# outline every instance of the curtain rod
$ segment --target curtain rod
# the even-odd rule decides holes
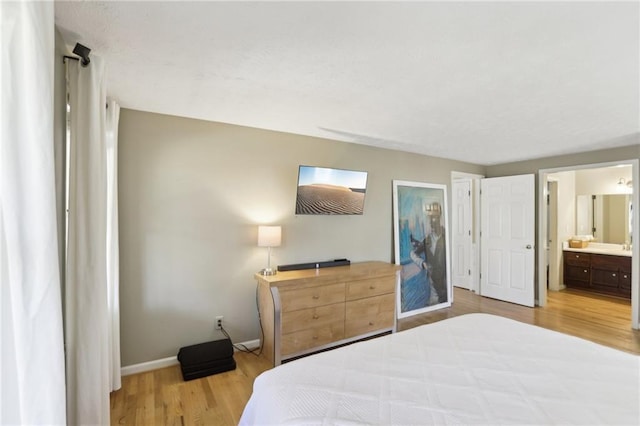
[[[65,59],[80,60],[82,66],[85,67],[89,65],[90,61],[89,56],[91,49],[77,42],[72,52],[81,58],[76,57],[68,56],[67,55],[63,56],[63,60]]]

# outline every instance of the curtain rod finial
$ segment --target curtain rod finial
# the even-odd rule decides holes
[[[82,66],[87,67],[90,62],[89,56],[91,49],[77,42],[73,50],[73,53],[81,57],[82,58],[81,62]]]

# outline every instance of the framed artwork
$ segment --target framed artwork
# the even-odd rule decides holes
[[[367,176],[369,172],[301,165],[299,168],[295,215],[362,215],[367,185]]]
[[[447,200],[446,185],[393,180],[393,204],[395,263],[401,266],[401,277],[397,303],[398,319],[417,314],[451,306],[452,295],[450,281]]]

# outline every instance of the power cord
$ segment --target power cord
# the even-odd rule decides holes
[[[250,353],[256,356],[260,356],[263,350],[264,334],[263,328],[260,315],[259,308],[258,310],[258,316],[260,328],[261,335],[260,342],[260,347],[256,349],[252,350],[248,348],[243,344],[232,344],[238,351]],[[232,343],[232,339],[225,329],[221,326],[220,330]],[[258,294],[258,286],[256,286],[256,306],[259,307]]]
[[[233,347],[239,351],[244,352],[250,353],[256,356],[260,356],[263,349],[262,340],[261,338],[261,343],[259,348],[252,350],[248,348],[243,344],[236,344],[232,343]],[[231,341],[232,341],[231,337],[230,336],[222,326],[220,329],[223,334]],[[262,327],[261,330],[262,332]]]

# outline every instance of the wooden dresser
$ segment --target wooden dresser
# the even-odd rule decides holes
[[[398,265],[381,262],[362,262],[344,266],[280,272],[272,276],[255,275],[258,285],[258,302],[264,343],[263,354],[276,366],[285,360],[375,335],[396,330],[395,309]]]

